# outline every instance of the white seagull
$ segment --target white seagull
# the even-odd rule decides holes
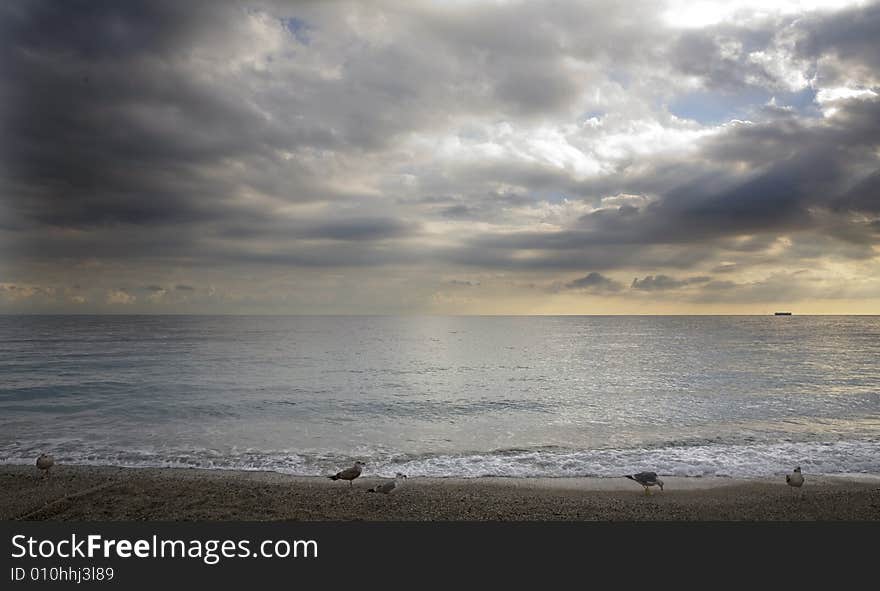
[[[43,453],[36,459],[36,466],[42,471],[44,477],[48,476],[50,468],[54,465],[54,459],[52,456],[45,453]]]
[[[801,472],[801,469],[798,465],[791,474],[786,474],[786,482],[789,486],[793,487],[792,490],[796,488],[800,489],[804,483],[804,477]]]
[[[328,477],[332,480],[348,480],[351,487],[352,481],[361,475],[362,467],[366,465],[360,461],[356,461],[353,466]]]
[[[398,472],[395,479],[386,482],[369,489],[368,492],[378,492],[388,494],[402,487],[407,477],[406,475]]]
[[[654,486],[659,486],[662,492],[663,488],[663,481],[658,478],[656,472],[642,472],[632,475],[625,475],[626,478],[636,481],[644,487],[646,495],[650,495],[649,491],[649,487]]]

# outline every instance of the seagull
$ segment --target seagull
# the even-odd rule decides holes
[[[398,472],[395,479],[386,482],[369,489],[367,492],[380,492],[386,494],[388,494],[397,489],[402,487],[407,477],[406,475]]]
[[[663,488],[663,481],[658,478],[656,472],[642,472],[632,475],[625,475],[626,478],[633,480],[645,487],[645,494],[650,496],[649,487],[654,486],[659,486],[662,492]]]
[[[50,468],[54,465],[54,458],[50,455],[43,453],[36,459],[36,465],[39,469],[43,471],[44,477],[48,476]]]
[[[327,477],[333,480],[348,480],[351,486],[353,480],[360,476],[364,463],[360,461],[356,461],[354,465],[351,467],[341,471],[332,476]]]
[[[804,482],[804,477],[801,472],[801,469],[798,465],[791,474],[786,474],[786,483],[790,486],[794,488],[799,488],[803,486]]]

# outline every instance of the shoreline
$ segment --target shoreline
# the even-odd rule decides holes
[[[801,492],[788,487],[783,478],[664,477],[664,492],[654,489],[647,497],[639,485],[622,477],[544,478],[486,477],[472,478],[410,477],[403,488],[389,495],[367,493],[367,489],[387,479],[365,475],[350,484],[320,476],[293,476],[277,472],[176,468],[126,468],[106,466],[57,465],[48,478],[42,478],[35,466],[0,464],[0,520],[120,521],[133,520],[166,521],[561,521],[827,521],[831,520],[880,521],[880,474],[809,475]]]

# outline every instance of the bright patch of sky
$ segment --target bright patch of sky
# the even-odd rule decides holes
[[[817,92],[812,88],[806,88],[797,92],[781,92],[755,87],[749,87],[738,92],[706,91],[688,93],[675,98],[668,106],[670,112],[683,119],[689,119],[705,125],[717,125],[737,119],[759,119],[761,116],[758,110],[768,104],[782,108],[787,107],[801,115],[813,117],[820,115],[816,106]]]
[[[298,42],[304,45],[308,45],[310,42],[310,37],[309,33],[311,28],[306,21],[296,17],[292,17],[288,18],[282,18],[281,20],[284,26],[294,37]]]
[[[833,10],[867,4],[861,0],[777,0],[773,1],[761,0],[717,0],[711,1],[673,0],[663,14],[664,22],[670,26],[680,28],[701,28],[722,23],[734,23],[743,24],[776,16],[792,15],[817,10]]]

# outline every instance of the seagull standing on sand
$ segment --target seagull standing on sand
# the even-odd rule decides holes
[[[367,492],[378,492],[388,494],[397,489],[402,487],[407,477],[406,475],[398,472],[395,479],[386,482],[369,489]]]
[[[801,472],[801,469],[798,465],[791,474],[786,474],[786,482],[789,486],[793,487],[792,490],[796,488],[800,489],[804,483],[804,477]]]
[[[327,477],[333,480],[348,480],[351,487],[353,480],[360,476],[364,463],[360,461],[356,461],[354,465],[351,467],[341,471],[332,476]]]
[[[36,465],[43,473],[43,477],[48,476],[50,468],[54,465],[54,458],[50,455],[43,453],[36,459]]]
[[[656,472],[642,472],[632,475],[625,475],[626,478],[636,481],[644,487],[646,495],[650,495],[649,491],[649,487],[654,486],[659,486],[662,492],[663,488],[663,481],[658,478]]]

